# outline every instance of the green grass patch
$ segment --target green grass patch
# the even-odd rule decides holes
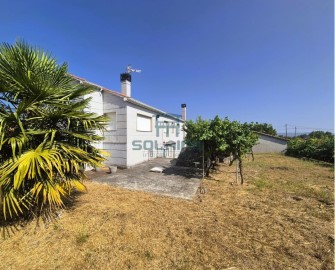
[[[76,240],[75,238],[76,244],[80,245],[83,244],[88,241],[89,235],[87,232],[82,231],[80,232],[76,235]]]
[[[334,204],[334,195],[332,191],[327,189],[323,189],[319,190],[314,190],[315,198],[322,203],[327,204],[325,205],[330,205]]]
[[[267,189],[278,192],[285,193],[289,193],[293,194],[297,196],[302,196],[308,198],[313,198],[324,204],[329,205],[334,204],[334,196],[333,192],[330,187],[314,187],[307,183],[301,182],[302,181],[285,180],[279,179],[281,180],[269,180],[262,177],[251,182],[252,187],[247,190],[252,191],[263,191]]]
[[[262,190],[266,188],[271,188],[273,187],[272,183],[271,183],[268,181],[262,178],[257,180],[253,183],[255,187],[255,188],[259,190]]]

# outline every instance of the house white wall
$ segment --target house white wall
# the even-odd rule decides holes
[[[88,107],[88,111],[91,112],[101,115],[103,114],[103,92],[102,92],[98,90],[96,91],[94,91],[94,92],[84,96],[85,100],[87,98],[91,98],[91,100]]]
[[[156,157],[177,157],[183,146],[183,134],[182,127],[183,123],[171,117],[164,116],[160,113],[131,103],[124,100],[124,97],[116,95],[110,92],[98,90],[84,97],[92,97],[91,101],[89,105],[88,111],[101,115],[110,115],[116,118],[110,120],[107,130],[103,132],[104,140],[94,144],[97,148],[105,150],[111,154],[104,163],[107,165],[116,165],[120,167],[130,167]],[[141,131],[137,130],[137,118],[138,114],[151,118],[151,131]],[[166,146],[163,142],[175,141],[176,145]],[[157,120],[159,123],[159,128],[157,128]],[[159,118],[155,117],[159,114]]]
[[[140,106],[128,103],[127,110],[127,120],[128,118],[127,127],[127,167],[133,166],[135,165],[153,158],[165,155],[169,157],[178,156],[182,146],[181,144],[183,140],[182,123],[179,123],[179,133],[176,128],[178,121],[168,117],[165,117],[156,112],[140,107]],[[137,131],[137,116],[138,114],[152,118],[151,119],[151,131]],[[156,120],[156,115],[160,115],[157,121],[162,122],[166,121],[171,127],[168,132],[165,124],[164,128],[159,128],[157,133]],[[173,141],[177,143],[174,147],[167,147],[163,150],[164,146],[163,142],[167,142],[169,141]],[[171,125],[173,122],[175,126]]]
[[[103,94],[103,103],[102,108],[104,113],[106,114],[114,112],[116,113],[116,129],[114,130],[104,132],[104,138],[103,145],[102,149],[111,153],[112,156],[107,158],[106,164],[111,164],[123,167],[127,167],[127,116],[126,103],[123,98],[104,91]]]
[[[103,115],[103,93],[100,91],[98,90],[84,96],[85,99],[90,98],[91,98],[91,100],[87,109],[88,112],[94,113],[98,115]],[[103,148],[103,142],[99,141],[101,142],[96,142],[93,144],[96,148],[101,149]],[[103,135],[100,131],[96,131],[96,132],[98,135],[103,136]]]
[[[287,147],[287,143],[285,140],[273,137],[260,134],[258,134],[259,138],[258,142],[252,149],[254,153],[282,153],[286,151]]]

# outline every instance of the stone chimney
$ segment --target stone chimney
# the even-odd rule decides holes
[[[120,73],[121,87],[121,93],[126,96],[129,97],[131,97],[131,74],[129,73],[122,73],[121,75]]]
[[[181,104],[182,112],[182,120],[186,121],[186,104]]]

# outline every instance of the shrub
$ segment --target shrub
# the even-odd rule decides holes
[[[334,162],[334,137],[324,136],[319,139],[317,138],[310,138],[306,140],[299,138],[293,139],[289,141],[286,154],[290,156],[310,158],[327,162]]]

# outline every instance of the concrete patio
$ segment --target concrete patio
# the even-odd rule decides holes
[[[175,159],[157,158],[127,169],[118,169],[116,173],[108,173],[105,171],[99,171],[97,172],[91,171],[87,173],[89,179],[96,182],[112,185],[134,190],[139,190],[158,194],[168,196],[185,199],[192,199],[196,193],[199,186],[202,173],[199,169],[175,166]],[[156,172],[149,172],[152,167],[163,167],[164,171],[162,173]]]

